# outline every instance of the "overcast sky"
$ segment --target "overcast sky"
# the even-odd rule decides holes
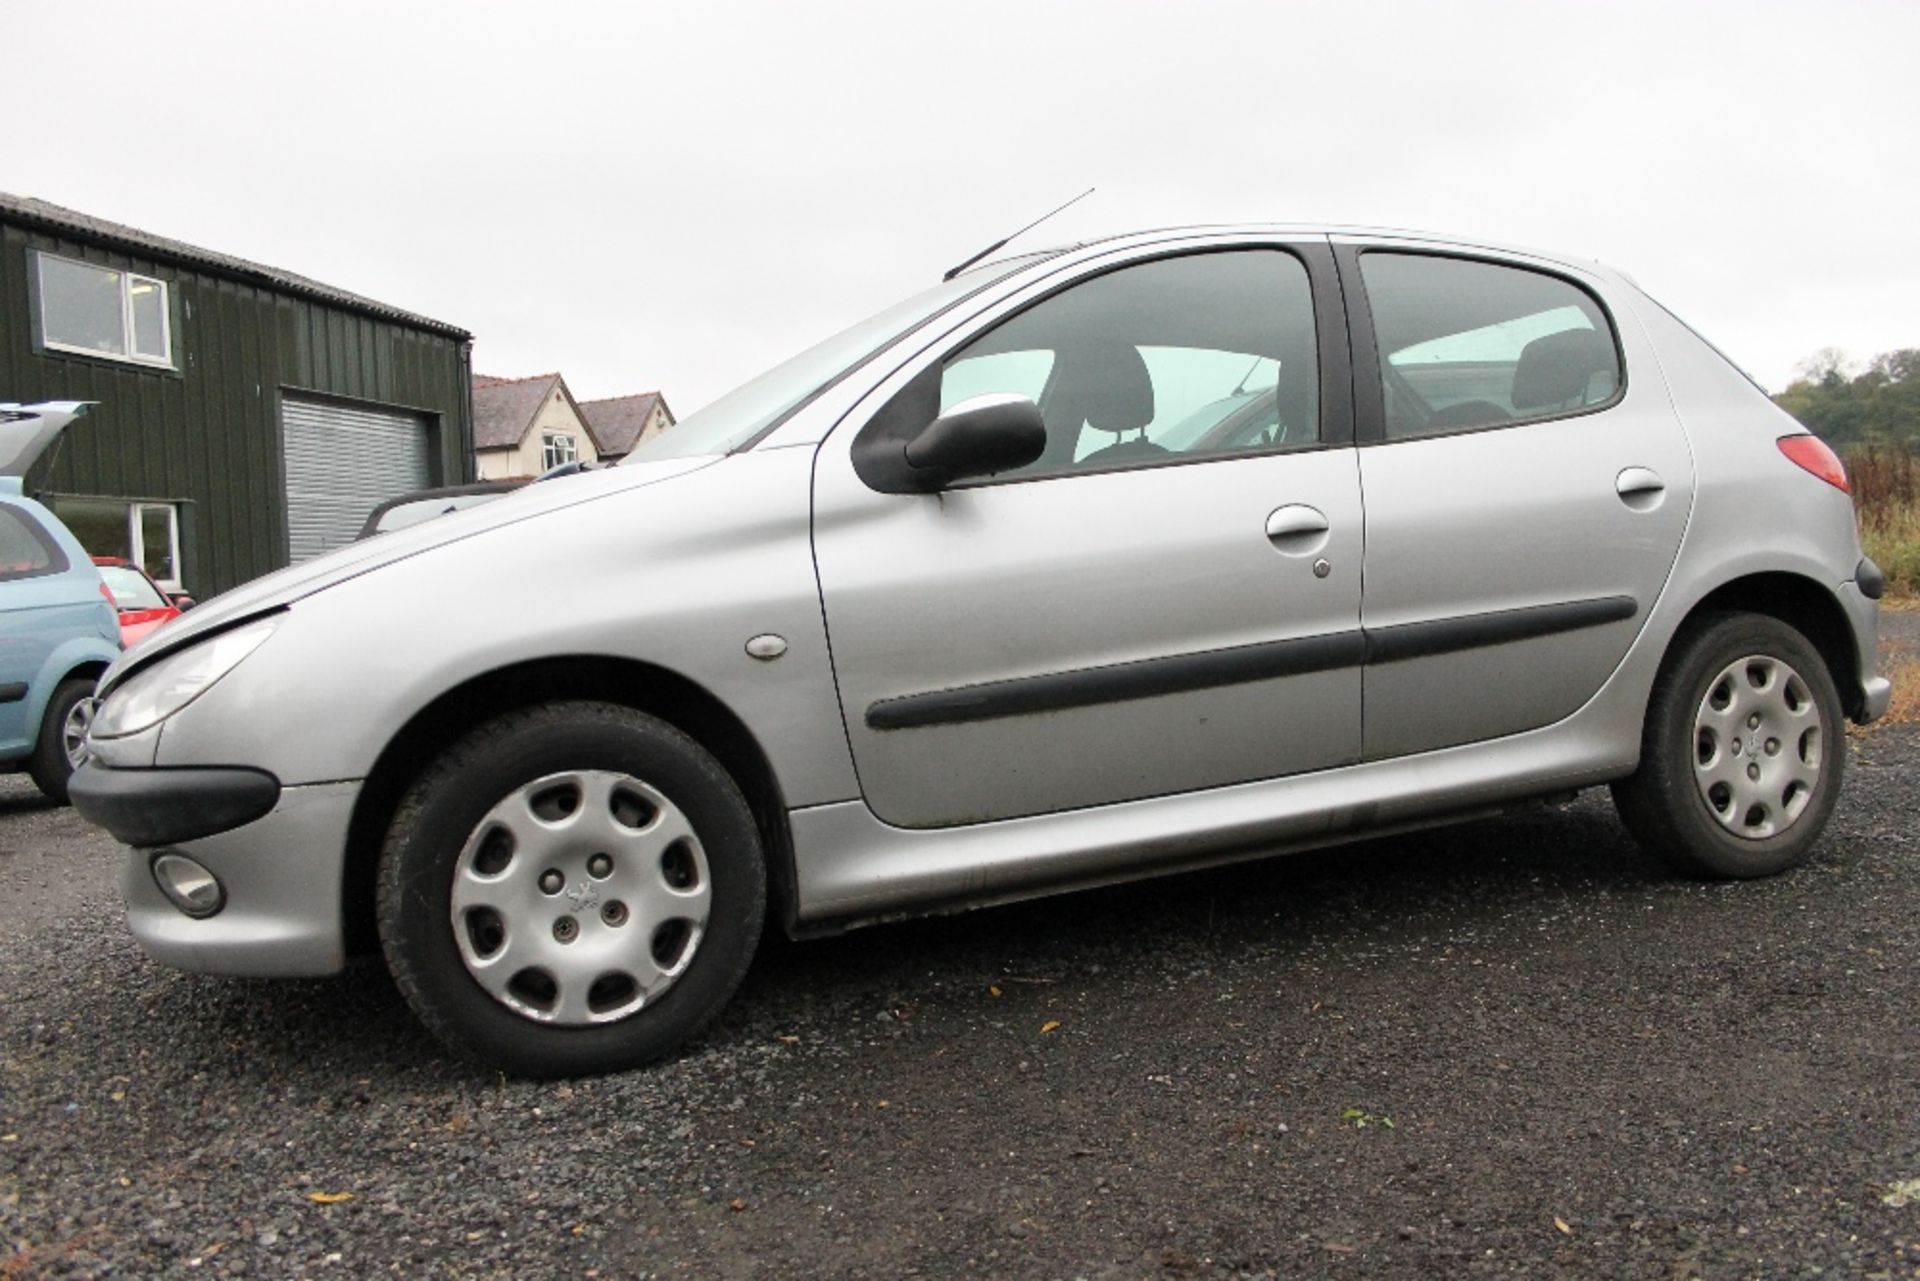
[[[358,3],[135,4],[0,0],[0,48],[7,49],[0,187],[292,270],[473,330],[477,370],[511,376],[559,369],[582,399],[660,388],[682,416],[774,361],[936,280],[942,270],[1088,185],[1099,192],[1015,248],[1185,222],[1323,220],[1452,231],[1597,257],[1625,270],[1774,390],[1818,347],[1840,346],[1856,357],[1920,342],[1919,3],[1179,3],[582,4]]]

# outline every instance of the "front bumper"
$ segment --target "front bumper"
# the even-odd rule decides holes
[[[130,929],[148,955],[161,963],[203,973],[252,977],[316,976],[340,972],[345,964],[342,900],[347,831],[361,782],[352,781],[281,788],[271,810],[255,820],[216,834],[173,842],[164,847],[186,854],[218,877],[225,891],[225,906],[215,915],[198,920],[187,915],[163,894],[153,877],[152,861],[163,849],[141,846],[128,850],[121,880]]]
[[[272,812],[281,794],[280,781],[265,771],[239,767],[193,768],[110,768],[90,760],[73,773],[68,788],[73,807],[90,822],[104,828],[125,844],[143,847],[171,845],[224,832],[252,822]]]

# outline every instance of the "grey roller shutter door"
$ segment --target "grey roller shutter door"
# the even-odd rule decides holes
[[[373,508],[390,498],[431,486],[427,424],[417,415],[285,397],[281,400],[290,561],[296,563],[355,540]]]

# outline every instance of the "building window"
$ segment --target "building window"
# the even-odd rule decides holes
[[[575,438],[570,434],[551,432],[544,432],[543,437],[543,471],[577,460],[577,450]]]
[[[182,591],[178,507],[174,503],[72,495],[53,495],[49,504],[90,555],[118,556],[141,566],[166,592]]]
[[[39,253],[38,263],[41,339],[46,348],[169,368],[173,367],[168,285],[163,281],[116,269]]]

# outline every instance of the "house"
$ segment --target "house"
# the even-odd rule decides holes
[[[651,439],[674,424],[675,419],[660,392],[648,392],[635,395],[581,402],[579,406],[599,444],[602,459],[611,461],[622,458],[639,444]]]
[[[132,558],[166,586],[204,597],[352,540],[371,508],[403,491],[472,480],[469,332],[284,270],[195,246],[34,199],[0,193],[0,402],[87,401],[97,402],[27,474],[25,490],[52,508],[91,552]]]
[[[521,479],[535,477],[552,467],[571,462],[595,463],[604,457],[586,418],[558,372],[514,379],[474,374],[472,381],[476,475],[479,480]]]

